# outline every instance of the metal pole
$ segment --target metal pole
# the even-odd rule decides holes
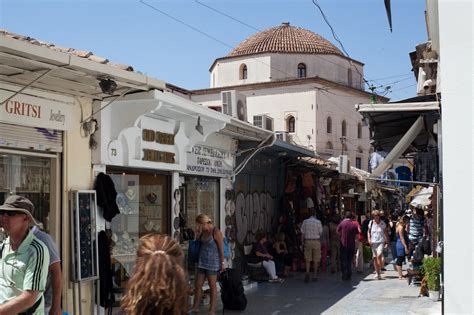
[[[386,182],[407,183],[410,184],[429,185],[432,186],[438,186],[441,184],[439,183],[427,182],[417,181],[399,180],[388,179],[376,178],[367,178],[366,180]]]

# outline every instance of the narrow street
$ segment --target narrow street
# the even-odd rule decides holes
[[[408,285],[406,280],[400,281],[391,265],[386,265],[387,270],[383,276],[384,280],[373,280],[373,273],[353,274],[352,282],[342,282],[338,274],[321,273],[317,282],[303,283],[304,273],[294,273],[294,277],[287,279],[283,284],[259,283],[257,289],[246,292],[248,300],[247,308],[243,313],[237,312],[225,311],[226,314],[305,314],[441,314],[441,302],[433,302],[427,297],[418,297],[419,286]],[[207,307],[202,307],[202,314],[206,314]],[[222,304],[220,304],[217,313],[222,312]]]

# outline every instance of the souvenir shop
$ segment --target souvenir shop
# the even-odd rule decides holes
[[[228,176],[233,167],[232,140],[213,134],[224,128],[229,121],[228,116],[199,106],[187,100],[169,93],[155,90],[126,96],[109,107],[99,109],[104,105],[100,103],[95,104],[95,111],[100,110],[96,121],[100,127],[96,137],[97,149],[93,151],[93,175],[107,178],[95,185],[96,192],[103,190],[106,194],[112,185],[117,193],[115,211],[110,212],[107,206],[99,205],[103,212],[98,214],[98,231],[104,231],[110,240],[114,301],[119,299],[133,268],[139,238],[147,233],[154,232],[170,235],[181,242],[188,236],[188,229],[193,229],[194,217],[200,213],[207,213],[215,220],[220,220],[221,185],[220,177]]]

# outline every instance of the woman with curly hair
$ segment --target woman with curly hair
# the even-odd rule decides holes
[[[137,257],[133,275],[128,282],[126,292],[121,302],[121,307],[124,315],[161,315],[168,314],[176,315],[185,314],[188,309],[188,294],[187,275],[183,265],[184,255],[178,243],[169,236],[152,233],[141,237],[137,253]]]

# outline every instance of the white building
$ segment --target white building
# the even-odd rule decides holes
[[[326,158],[343,154],[348,155],[351,165],[367,170],[369,151],[369,129],[364,126],[360,116],[353,107],[353,103],[366,103],[370,98],[370,93],[364,92],[363,66],[361,62],[348,58],[335,46],[327,40],[310,31],[283,23],[283,24],[252,35],[241,43],[226,56],[216,59],[210,68],[211,76],[211,88],[189,92],[192,99],[198,103],[226,113],[264,128],[281,133],[281,138],[309,148]],[[221,93],[229,90],[232,93]],[[386,101],[382,97],[379,101]]]

